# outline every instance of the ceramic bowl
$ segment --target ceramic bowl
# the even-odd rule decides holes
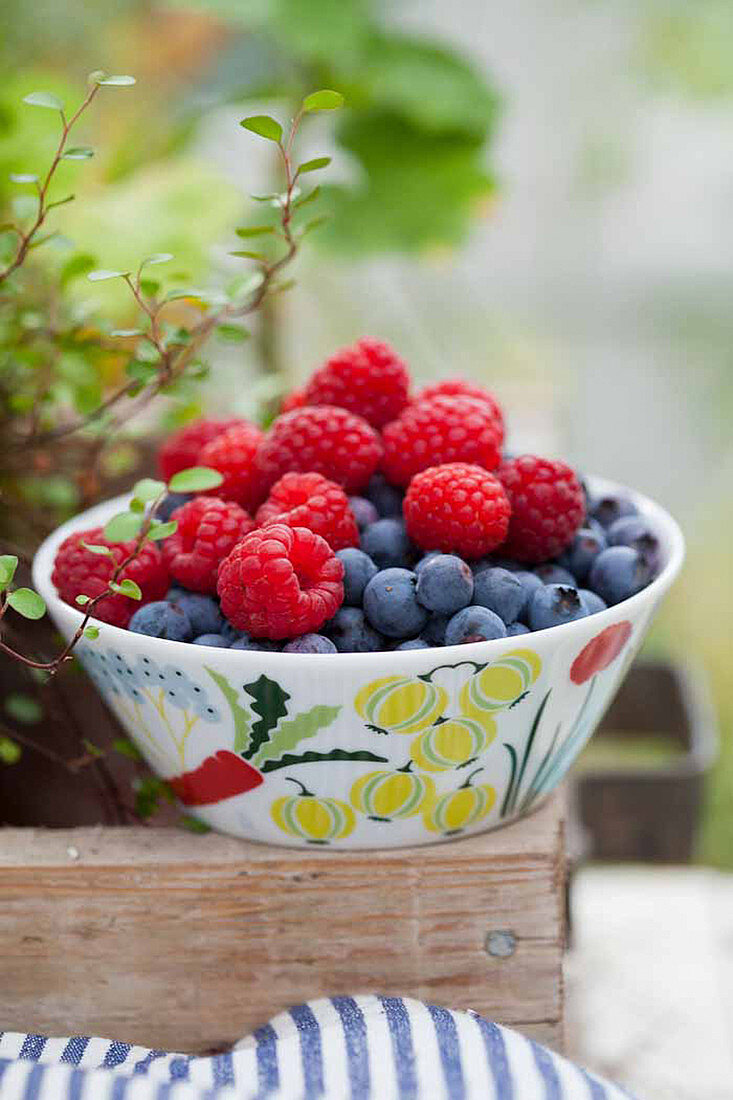
[[[681,567],[685,546],[678,525],[661,507],[636,493],[628,493],[659,532],[663,552],[661,573],[644,591],[602,613],[530,635],[437,649],[360,654],[312,655],[227,650],[150,638],[99,622],[99,638],[80,642],[76,653],[101,694],[155,773],[169,781],[184,807],[214,829],[243,838],[287,846],[329,845],[340,848],[377,848],[434,843],[498,827],[530,812],[562,779],[593,731],[619,686],[657,608]],[[49,578],[59,542],[74,531],[103,524],[124,505],[126,497],[102,504],[65,523],[41,545],[34,563],[34,581],[62,635],[71,637],[82,615],[59,599]],[[619,490],[613,483],[593,479],[593,492]]]

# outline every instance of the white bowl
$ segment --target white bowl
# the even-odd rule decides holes
[[[653,501],[624,489],[654,525],[662,542],[662,569],[654,581],[637,595],[603,612],[564,625],[518,637],[426,650],[329,655],[308,655],[220,649],[151,638],[99,622],[99,638],[80,642],[77,654],[107,703],[156,774],[171,782],[185,808],[213,828],[240,837],[287,846],[328,845],[344,848],[379,848],[433,843],[498,827],[532,810],[561,780],[590,736],[619,686],[657,608],[680,569],[684,555],[683,535],[674,520]],[[82,614],[59,599],[50,580],[56,549],[70,533],[103,524],[126,503],[125,497],[100,504],[62,525],[39,547],[32,577],[62,635],[71,637]],[[590,489],[597,494],[621,489],[615,484],[593,478]]]

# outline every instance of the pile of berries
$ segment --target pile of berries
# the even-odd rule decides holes
[[[411,394],[409,370],[387,343],[364,339],[332,356],[302,388],[285,399],[283,410],[266,433],[244,420],[198,420],[175,432],[160,449],[160,472],[166,478],[194,465],[215,468],[223,478],[217,489],[194,495],[169,495],[158,510],[158,518],[176,520],[176,531],[159,545],[149,543],[118,580],[133,578],[144,596],[140,606],[120,594],[104,599],[95,608],[96,617],[154,637],[225,648],[312,653],[418,649],[526,634],[594,614],[637,593],[653,579],[661,564],[660,539],[630,498],[617,493],[590,500],[578,475],[563,462],[526,455],[511,458],[504,453],[504,416],[494,396],[475,384],[452,379]],[[53,578],[61,597],[74,606],[76,595],[102,593],[115,565],[129,553],[129,544],[109,544],[113,553],[101,557],[86,548],[104,541],[99,530],[71,534],[57,552]]]

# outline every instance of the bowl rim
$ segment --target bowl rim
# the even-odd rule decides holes
[[[666,558],[664,567],[653,581],[634,596],[590,616],[528,634],[458,645],[408,651],[384,650],[363,653],[311,654],[239,650],[216,648],[217,658],[241,668],[248,661],[259,665],[272,659],[284,672],[291,664],[302,670],[307,663],[329,662],[331,667],[351,667],[365,663],[375,665],[386,660],[395,664],[395,671],[424,666],[426,655],[432,652],[440,654],[441,663],[471,659],[477,653],[488,661],[506,651],[508,645],[521,648],[551,634],[561,643],[572,630],[592,619],[598,623],[598,632],[617,621],[622,609],[632,618],[645,604],[654,604],[670,587],[680,571],[685,557],[685,540],[680,526],[666,509],[642,493],[603,477],[586,476],[585,481],[593,494],[621,493],[629,497],[643,515],[652,521],[661,538]],[[52,567],[56,549],[67,536],[80,529],[101,524],[127,505],[133,494],[129,492],[99,503],[71,518],[54,530],[41,544],[33,558],[32,573],[34,586],[46,602],[47,608],[56,621],[65,619],[74,630],[83,619],[83,613],[60,599],[51,581]],[[135,633],[99,620],[93,620],[105,640],[125,646],[131,638],[145,641],[158,650],[161,660],[173,658],[176,652],[191,654],[192,643],[168,640]],[[205,647],[198,647],[206,654],[212,652]],[[337,656],[339,666],[330,664]]]

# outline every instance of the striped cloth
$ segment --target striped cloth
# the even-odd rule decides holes
[[[292,1100],[621,1100],[628,1100],[629,1094],[585,1071],[516,1032],[490,1022],[472,1012],[452,1011],[408,999],[369,995],[316,1000],[284,1012],[240,1042],[231,1052],[209,1057],[194,1057],[95,1038],[50,1039],[30,1034],[0,1033],[0,1100]]]

